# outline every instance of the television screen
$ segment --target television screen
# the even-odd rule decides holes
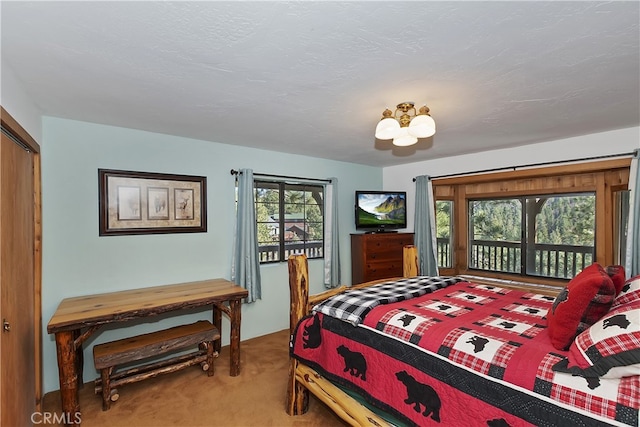
[[[356,191],[355,198],[355,221],[356,229],[361,230],[377,232],[382,232],[390,230],[406,228],[406,192],[380,191]]]

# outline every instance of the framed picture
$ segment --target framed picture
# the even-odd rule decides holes
[[[99,187],[99,236],[122,235],[200,232],[207,232],[206,199],[206,177],[196,176],[98,169]]]

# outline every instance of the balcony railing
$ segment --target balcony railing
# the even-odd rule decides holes
[[[533,244],[533,251],[527,261],[527,266],[523,270],[522,245],[518,242],[474,240],[471,245],[469,268],[522,274],[526,271],[526,274],[558,278],[572,278],[580,271],[593,262],[594,256],[594,246],[588,246],[544,244]]]
[[[526,274],[558,278],[571,278],[594,261],[594,246],[535,244],[533,253]],[[473,240],[471,244],[469,267],[483,270],[522,274],[521,243],[515,242],[480,240]],[[438,266],[443,267],[452,267],[452,258],[449,238],[437,238],[437,248]]]
[[[549,277],[562,278],[571,278],[594,261],[594,246],[539,244],[534,244],[533,268],[527,268],[527,274]],[[477,269],[520,274],[522,273],[521,244],[516,242],[481,240],[473,240],[471,244],[471,252],[468,267]],[[323,258],[323,241],[312,241],[310,242],[293,242],[285,245],[285,259],[294,254],[305,253],[308,258]],[[437,238],[437,248],[438,266],[443,267],[452,267],[452,257],[450,241],[448,238]],[[279,262],[279,248],[277,244],[259,246],[259,253],[260,262]]]
[[[450,247],[450,238],[437,238],[437,249],[438,267],[452,268],[452,259]]]
[[[323,258],[323,241],[308,241],[306,242],[296,242],[286,243],[285,246],[284,260],[288,259],[290,255],[305,253],[308,258]],[[266,262],[276,262],[281,261],[279,258],[279,244],[274,244],[272,245],[263,245],[259,246],[259,259],[261,263]]]

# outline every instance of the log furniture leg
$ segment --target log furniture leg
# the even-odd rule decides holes
[[[111,387],[110,380],[111,374],[113,370],[113,367],[108,367],[110,368],[101,369],[102,393],[102,410],[105,411],[110,409],[111,399]]]
[[[208,376],[214,376],[214,358],[217,357],[218,353],[214,351],[214,342],[204,342],[199,345],[200,350],[208,352],[207,353],[206,361],[201,363],[201,366],[204,371],[207,371]]]
[[[306,255],[303,254],[299,255],[291,255],[288,260],[290,297],[290,337],[292,337],[296,326],[301,319],[307,314],[308,310],[309,285],[308,278],[308,263]],[[309,391],[296,380],[296,376],[297,360],[290,358],[289,378],[287,387],[286,410],[289,415],[297,415],[306,413],[308,408]]]
[[[214,303],[213,311],[214,325],[217,323],[221,324],[221,313],[224,312],[229,316],[230,324],[230,376],[235,376],[239,375],[240,369],[240,338],[241,310],[240,299],[236,298],[228,300],[228,306],[223,303]],[[220,340],[216,342],[215,352],[220,352]]]
[[[78,418],[74,415],[80,412],[78,391],[77,352],[74,343],[74,331],[61,331],[55,333],[56,348],[59,372],[59,378],[62,406],[62,410],[70,423],[75,421]]]
[[[240,372],[240,336],[241,312],[240,299],[229,300],[230,331],[230,355],[231,359],[230,366],[230,376],[237,376]]]
[[[212,318],[212,322],[214,326],[218,329],[218,331],[222,332],[222,309],[218,308],[218,304],[213,304],[212,312],[213,312]],[[214,351],[219,353],[221,350],[221,339],[214,342]]]
[[[74,343],[76,356],[75,361],[77,376],[78,389],[82,389],[84,385],[83,377],[84,365],[84,357],[82,341],[79,340],[81,334],[81,330],[79,329],[73,331]]]

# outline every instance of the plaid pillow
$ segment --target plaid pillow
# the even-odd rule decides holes
[[[584,269],[568,283],[556,298],[547,315],[548,332],[553,346],[560,350],[568,350],[575,337],[596,322],[608,312],[615,296],[615,290],[612,280],[600,264],[594,263]]]
[[[618,307],[616,306],[627,304],[634,301],[640,301],[640,274],[627,280],[622,287],[620,292],[614,300],[612,308]]]
[[[585,377],[619,378],[640,374],[640,300],[614,308],[604,317],[578,336],[570,347],[568,358],[556,364],[552,369],[561,372],[567,372]]]

